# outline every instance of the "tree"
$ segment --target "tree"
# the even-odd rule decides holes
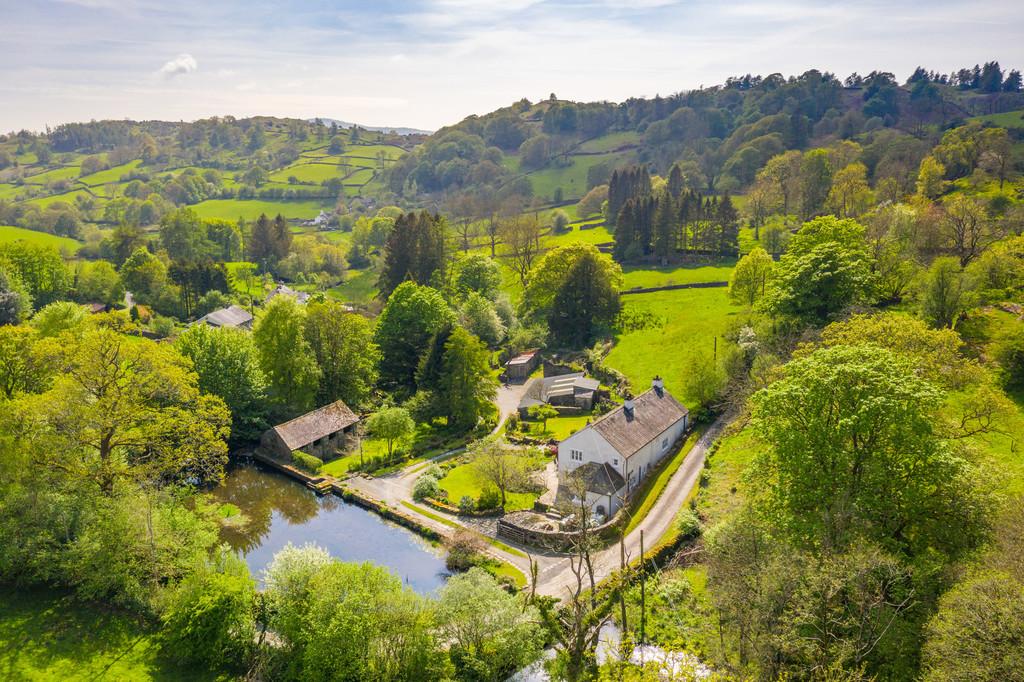
[[[916,186],[918,194],[926,198],[934,200],[940,196],[945,190],[945,180],[946,168],[934,157],[930,155],[924,158],[921,162],[918,174]]]
[[[448,249],[446,237],[447,224],[444,218],[423,211],[419,213],[409,213],[398,218],[384,245],[384,261],[378,284],[381,299],[385,299],[406,280],[422,285],[443,281]]]
[[[375,333],[375,340],[382,354],[380,373],[382,383],[393,388],[413,389],[415,385],[416,372],[421,357],[435,334],[443,327],[454,322],[454,315],[440,293],[435,289],[410,282],[403,282],[391,294],[379,318]]]
[[[348,312],[340,303],[329,301],[309,303],[306,308],[304,333],[322,373],[317,402],[325,404],[341,399],[351,406],[358,407],[365,404],[372,392],[378,377],[377,367],[381,357],[380,351],[373,339],[373,330],[370,322],[361,315]]]
[[[489,362],[490,355],[485,345],[477,338],[461,327],[456,327],[445,344],[443,366],[439,384],[440,392],[444,397],[443,410],[450,426],[468,429],[476,426],[478,421],[492,410],[492,403],[497,387],[497,382],[492,375]]]
[[[469,445],[467,449],[477,475],[484,482],[495,487],[499,491],[501,507],[505,507],[507,500],[507,493],[517,490],[528,482],[528,473],[523,453],[520,449],[503,442],[496,436],[488,436]]]
[[[452,576],[440,591],[436,614],[444,640],[452,643],[451,657],[455,661],[457,677],[484,680],[503,680],[520,668],[536,660],[540,655],[542,644],[542,633],[535,625],[540,616],[534,607],[524,606],[520,597],[508,593],[483,569],[474,566],[466,573]]]
[[[252,647],[255,634],[254,605],[256,593],[255,584],[243,559],[221,548],[213,557],[187,576],[172,590],[161,618],[162,626],[158,638],[162,653],[170,659],[184,663],[216,668],[226,665],[237,666],[244,662]]]
[[[463,326],[493,349],[505,339],[506,328],[496,311],[494,305],[487,299],[474,291],[467,297],[460,310],[460,319]]]
[[[119,274],[109,261],[101,260],[82,264],[79,268],[76,287],[78,300],[85,302],[97,302],[109,305],[119,304],[124,298],[124,288]]]
[[[11,325],[18,324],[31,314],[32,308],[32,297],[22,282],[20,277],[12,267],[6,267],[0,261],[0,325]]]
[[[276,239],[271,221],[265,214],[261,214],[252,227],[251,234],[248,244],[249,259],[261,265],[264,270],[269,269],[271,262],[275,262],[276,246]]]
[[[463,297],[468,296],[471,292],[475,292],[492,301],[497,297],[501,282],[501,272],[499,264],[493,259],[481,254],[473,254],[460,259],[455,265],[455,272],[454,281],[457,292]]]
[[[774,261],[763,248],[755,247],[752,251],[740,259],[735,268],[730,279],[729,290],[730,297],[734,302],[747,305],[752,307],[764,294],[774,266]]]
[[[557,417],[559,414],[555,408],[545,403],[528,407],[528,414],[531,419],[541,421],[543,430],[547,431],[546,427],[548,419]]]
[[[800,546],[832,551],[843,549],[862,537],[890,551],[912,556],[938,551],[953,561],[982,540],[989,500],[978,489],[974,469],[939,429],[943,392],[919,376],[914,362],[875,345],[825,347],[787,364],[784,377],[754,396],[754,426],[769,447],[758,460],[772,521]]]
[[[943,203],[943,224],[953,251],[959,259],[961,267],[966,267],[969,262],[978,256],[981,252],[996,236],[991,223],[983,207],[973,200],[961,194],[957,194]]]
[[[164,262],[144,248],[137,248],[128,258],[121,267],[121,275],[125,288],[133,294],[139,301],[152,303],[165,296],[169,282],[168,269]]]
[[[597,328],[603,325],[610,325],[619,313],[620,307],[619,294],[615,280],[608,276],[610,269],[606,263],[607,257],[592,250],[585,250],[571,267],[555,296],[547,317],[552,336],[556,341],[572,347],[581,347],[589,344]]]
[[[832,181],[832,170],[827,150],[821,149],[813,149],[804,154],[800,168],[800,181],[801,215],[805,220],[812,218],[820,212],[828,195]]]
[[[221,397],[232,414],[231,441],[236,444],[258,439],[267,426],[267,381],[261,368],[259,355],[252,335],[245,331],[231,328],[211,328],[206,325],[193,325],[175,339],[175,346],[183,355],[191,360],[198,377],[200,391]]]
[[[1006,334],[997,345],[995,354],[1000,364],[1003,381],[1008,388],[1016,390],[1024,387],[1024,333],[1017,327]]]
[[[855,162],[844,167],[833,176],[832,186],[825,204],[831,212],[841,218],[855,218],[864,214],[868,209],[872,199],[870,188],[867,181],[867,168],[863,163]]]
[[[40,392],[45,386],[46,382],[52,371],[43,352],[37,347],[38,335],[31,327],[24,326],[2,325],[0,329],[0,400],[10,400],[21,394]]]
[[[256,322],[253,333],[261,368],[267,380],[268,396],[278,416],[293,416],[307,411],[312,407],[319,384],[321,373],[309,343],[304,336],[305,314],[303,309],[292,297],[277,296],[272,299]]]
[[[762,179],[775,187],[782,201],[782,211],[784,215],[790,214],[800,191],[800,173],[802,154],[797,150],[791,150],[779,155],[772,157],[758,174],[758,178]]]
[[[186,208],[181,208],[166,214],[161,221],[159,233],[161,244],[173,260],[186,261],[194,261],[210,256],[212,252],[212,246],[208,240],[206,228],[202,220],[193,210]]]
[[[621,287],[622,279],[621,267],[611,259],[600,253],[594,245],[579,243],[572,243],[546,252],[531,273],[528,279],[524,296],[524,305],[530,312],[539,317],[547,317],[553,308],[556,296],[563,289],[569,274],[580,260],[588,258],[598,267],[594,275],[594,286],[601,289],[608,288],[616,290]]]
[[[415,425],[407,409],[399,407],[383,408],[372,415],[367,421],[367,430],[373,437],[385,440],[387,444],[388,460],[392,458],[395,445],[412,435],[415,429]]]
[[[41,337],[56,337],[66,331],[78,329],[86,319],[85,309],[81,305],[68,301],[59,301],[45,306],[32,317],[31,326],[38,332]]]
[[[600,213],[603,205],[608,198],[608,184],[602,184],[594,187],[587,192],[577,205],[577,215],[581,218],[586,218]]]
[[[944,327],[953,328],[965,307],[963,277],[958,261],[953,258],[938,258],[932,263],[925,276],[920,292],[921,314],[932,326],[940,328]]]
[[[227,458],[226,439],[231,415],[220,398],[199,392],[198,378],[184,358],[171,347],[146,340],[129,340],[112,330],[98,329],[85,332],[78,338],[66,337],[51,360],[63,369],[46,392],[25,397],[20,408],[33,416],[32,429],[26,436],[39,447],[48,466],[75,480],[90,482],[105,495],[111,495],[122,481],[155,486],[183,480],[219,481]]]
[[[36,308],[43,306],[66,297],[71,284],[68,270],[58,250],[51,247],[24,241],[16,241],[0,245],[0,267],[8,273],[10,284],[10,274],[14,273],[14,278],[27,292]]]
[[[785,254],[775,268],[771,287],[760,303],[769,314],[797,319],[807,323],[818,323],[839,312],[847,306],[865,299],[872,287],[870,268],[863,250],[847,247],[835,241],[827,241],[799,254],[791,250]]]
[[[503,220],[499,225],[499,233],[503,246],[503,252],[508,258],[513,270],[518,276],[521,284],[525,286],[529,274],[540,251],[541,226],[538,217],[534,215],[517,215]]]

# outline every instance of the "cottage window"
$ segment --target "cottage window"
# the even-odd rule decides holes
[[[576,450],[571,450],[570,453],[571,460],[576,461],[583,462],[583,455],[582,451]]]
[[[667,449],[669,445],[669,440],[667,437],[663,439],[662,444],[662,449]]]
[[[619,465],[619,459],[617,458],[613,458],[613,466],[618,467]]]

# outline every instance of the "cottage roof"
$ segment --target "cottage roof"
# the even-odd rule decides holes
[[[207,314],[197,320],[197,323],[203,323],[215,327],[238,327],[253,321],[253,316],[243,308],[236,305],[232,305],[227,308],[217,310]]]
[[[581,371],[552,377],[534,378],[528,383],[520,404],[520,408],[535,404],[547,402],[553,397],[567,395],[585,394],[597,391],[600,385],[598,380],[586,377]]]
[[[276,296],[281,295],[285,295],[293,298],[300,303],[306,303],[309,298],[309,294],[306,292],[297,291],[292,289],[284,283],[279,283],[266,297],[266,301],[268,302]]]
[[[597,431],[609,444],[625,457],[629,457],[687,415],[689,410],[664,389],[652,388],[634,399],[632,410],[627,410],[624,405],[616,408],[595,421],[590,427]]]
[[[581,480],[586,491],[606,495],[613,495],[625,485],[625,481],[621,474],[606,463],[588,462],[574,469],[571,475]]]
[[[273,429],[288,449],[293,450],[300,449],[321,438],[338,432],[360,420],[343,401],[339,400],[330,404],[295,418],[287,422],[274,427]]]

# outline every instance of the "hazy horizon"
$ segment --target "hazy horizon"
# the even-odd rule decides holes
[[[535,102],[554,92],[561,98],[586,101],[649,97],[720,84],[728,77],[747,73],[795,75],[814,68],[844,77],[853,71],[891,70],[902,83],[917,65],[943,72],[995,59],[1006,68],[1024,67],[1024,19],[1013,1],[991,2],[982,7],[956,2],[743,2],[737,4],[640,0],[625,7],[608,0],[542,2],[537,0],[387,0],[368,6],[352,2],[313,1],[201,3],[185,0],[170,8],[151,0],[45,0],[31,4],[0,0],[8,26],[0,41],[7,58],[0,68],[0,130],[39,129],[67,122],[97,119],[186,120],[225,115],[340,119],[371,126],[436,129],[475,114],[482,114],[525,97]]]

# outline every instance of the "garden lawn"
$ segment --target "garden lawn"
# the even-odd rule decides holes
[[[636,288],[649,288],[682,284],[705,282],[728,281],[734,268],[735,260],[727,259],[711,264],[700,264],[662,267],[656,266],[627,266],[623,268],[624,290]]]
[[[363,438],[362,443],[362,457],[358,448],[353,452],[344,456],[325,463],[320,472],[341,478],[345,476],[352,468],[359,465],[361,458],[367,459],[386,455],[387,449],[386,441],[372,438]],[[403,462],[403,466],[409,463]]]
[[[240,217],[246,220],[256,220],[262,213],[271,218],[275,217],[279,213],[286,218],[303,219],[313,219],[321,209],[328,207],[327,203],[317,200],[274,201],[264,200],[213,199],[198,203],[191,207],[202,218],[224,218],[230,220],[236,220]]]
[[[698,347],[712,354],[714,338],[721,336],[741,313],[741,309],[730,302],[725,288],[667,291],[623,296],[624,309],[641,312],[650,311],[663,321],[663,326],[617,335],[615,345],[606,358],[607,364],[623,373],[637,391],[646,390],[655,374],[662,376],[668,389],[691,409],[696,406],[692,397],[682,392],[682,382],[688,361]],[[719,337],[719,347],[724,344]]]
[[[591,414],[582,414],[584,415],[564,416],[554,417],[547,420],[546,429],[541,434],[542,422],[529,420],[520,423],[529,425],[531,435],[540,435],[545,438],[552,438],[560,441],[565,439],[588,424],[593,418]]]
[[[0,243],[7,243],[23,241],[39,245],[56,247],[60,250],[72,253],[77,252],[83,244],[73,239],[13,226],[0,226]]]
[[[448,493],[448,502],[456,507],[463,496],[468,496],[477,500],[482,492],[492,485],[483,481],[477,474],[472,461],[468,461],[451,468],[439,482],[440,487]],[[506,496],[505,512],[508,512],[532,508],[535,500],[539,497],[539,493],[527,492],[508,492]],[[548,460],[547,456],[539,455],[532,458],[531,467],[536,468],[544,467]]]
[[[0,587],[0,669],[3,679],[11,680],[229,680],[231,676],[175,666],[158,655],[154,636],[129,616],[103,607],[83,605],[62,594],[49,590]]]

